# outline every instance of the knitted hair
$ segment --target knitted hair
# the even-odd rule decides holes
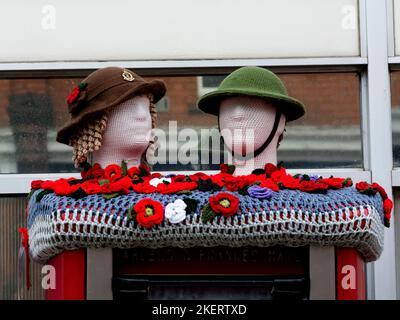
[[[91,118],[75,135],[71,137],[69,145],[73,147],[73,154],[72,159],[76,168],[80,167],[82,163],[86,162],[90,153],[101,148],[103,135],[107,125],[108,116],[112,110],[108,109],[99,116]],[[156,107],[153,101],[153,96],[148,95],[150,102],[150,112],[152,123],[152,128],[155,128],[157,115]],[[155,150],[154,145],[154,140],[151,140],[149,146],[142,156],[141,161],[147,164],[147,158],[151,158],[154,154]]]

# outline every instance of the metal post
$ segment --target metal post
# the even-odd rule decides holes
[[[392,166],[392,141],[391,118],[389,71],[388,64],[387,2],[392,0],[366,0],[367,45],[368,51],[368,104],[367,113],[362,115],[368,119],[369,130],[365,132],[363,138],[367,140],[370,169],[372,173],[372,180],[378,182],[387,190],[390,197],[392,196],[391,174]],[[396,292],[395,247],[394,228],[385,230],[385,239],[384,250],[379,260],[375,262],[371,268],[374,275],[373,283],[374,287],[375,299],[396,299]]]

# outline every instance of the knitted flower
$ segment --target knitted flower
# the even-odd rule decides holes
[[[82,178],[89,178],[96,179],[100,179],[104,177],[104,171],[98,163],[96,163],[86,171],[82,171],[81,174]]]
[[[132,168],[128,169],[128,173],[127,171],[128,176],[134,180],[140,180],[140,173],[141,173],[139,168],[137,167],[130,167]]]
[[[110,181],[111,182],[113,182],[117,180],[122,177],[122,171],[120,166],[119,165],[111,164],[106,167],[104,171],[104,177]]]
[[[69,106],[69,112],[73,112],[78,111],[83,102],[86,98],[86,92],[85,90],[88,84],[83,82],[78,84],[72,91],[67,98],[68,108]]]
[[[384,213],[384,224],[386,227],[390,227],[391,212],[393,207],[393,202],[388,198],[386,199],[385,199],[383,203]]]
[[[149,198],[145,198],[137,202],[133,208],[136,215],[136,219],[139,224],[144,227],[148,229],[162,222],[164,217],[164,210],[162,204]]]
[[[377,190],[374,190],[371,185],[364,181],[356,184],[356,188],[360,193],[368,195],[372,195],[376,194]]]
[[[163,177],[159,178],[154,178],[149,181],[149,184],[155,187],[156,187],[161,183],[168,182],[166,183],[171,183],[171,178],[168,178]]]
[[[186,217],[186,209],[187,205],[186,204],[183,200],[179,199],[178,199],[171,203],[167,204],[165,208],[165,217],[173,224],[175,224],[183,221]]]
[[[300,190],[306,192],[325,192],[329,187],[327,184],[321,183],[317,181],[311,181],[313,180],[306,181],[308,180],[304,180],[300,182]]]
[[[347,185],[346,179],[341,178],[337,178],[331,177],[333,178],[327,178],[319,179],[319,182],[327,184],[330,188],[335,189],[340,189],[345,185]]]
[[[270,177],[272,173],[278,170],[278,169],[275,165],[271,163],[267,163],[264,167],[265,173],[267,177]]]
[[[31,183],[31,189],[37,190],[35,189],[40,189],[43,182],[42,180],[33,180]]]
[[[221,192],[216,195],[209,198],[209,203],[213,211],[218,214],[222,214],[225,217],[231,216],[237,212],[239,203],[239,199],[236,197],[230,194],[225,192]]]
[[[252,197],[260,199],[268,199],[272,197],[273,193],[273,191],[272,190],[267,188],[261,187],[258,185],[251,185],[247,190],[248,194]]]

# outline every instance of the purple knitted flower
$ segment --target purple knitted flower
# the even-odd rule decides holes
[[[260,199],[267,199],[271,198],[274,192],[271,190],[267,188],[261,187],[258,185],[252,185],[254,186],[250,186],[247,190],[248,194],[252,197]]]

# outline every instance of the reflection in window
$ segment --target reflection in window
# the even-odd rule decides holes
[[[287,131],[278,153],[278,159],[285,162],[287,168],[357,167],[362,164],[360,125],[359,77],[357,73],[305,73],[303,74],[278,74],[285,83],[290,94],[305,103],[307,110],[305,118],[287,125]],[[0,173],[74,172],[71,158],[72,148],[55,142],[56,131],[69,119],[65,98],[80,79],[39,79],[0,79]],[[217,128],[217,118],[203,113],[196,108],[196,102],[199,96],[217,87],[224,77],[220,75],[208,75],[203,77],[189,76],[160,77],[166,82],[167,90],[166,98],[160,102],[157,127],[168,131],[169,120],[176,120],[178,129],[191,128],[198,132],[202,129]],[[153,170],[200,170],[217,169],[218,165],[190,163],[186,164],[174,164],[167,163],[154,165]],[[220,148],[213,150],[207,147],[203,151],[200,142],[198,146],[199,159],[202,151],[209,154],[209,160],[214,152],[220,154]],[[167,144],[162,146],[166,152],[177,152]]]
[[[395,167],[400,167],[400,71],[393,71],[391,74],[391,94],[392,116],[392,129],[393,151],[393,163]]]

